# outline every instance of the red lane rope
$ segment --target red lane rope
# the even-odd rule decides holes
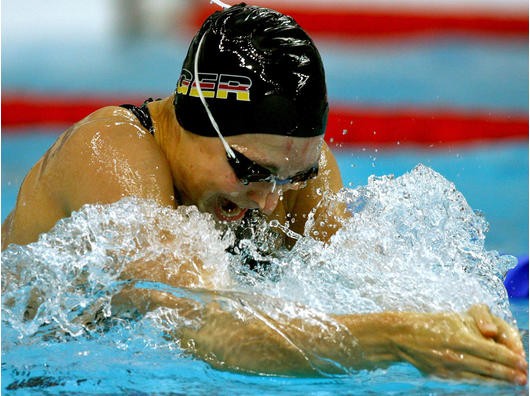
[[[352,106],[331,103],[326,136],[327,140],[338,144],[353,145],[396,144],[446,144],[463,143],[483,140],[528,139],[529,122],[528,114],[442,109],[359,108]],[[9,94],[2,98],[2,120],[3,133],[16,133],[27,132],[29,127],[57,127],[59,133],[66,126],[78,121],[97,109],[105,106],[126,103],[141,104],[143,99],[104,98],[52,97],[41,95],[23,95]]]
[[[278,5],[279,11],[291,16],[311,35],[323,35],[348,38],[391,37],[406,35],[425,35],[447,33],[461,33],[501,36],[520,36],[528,38],[529,26],[528,12],[496,13],[492,11],[464,10],[460,12],[447,10],[429,10],[400,9],[388,10],[384,9],[342,8],[329,9],[322,7],[317,9],[305,8],[298,8],[287,5]],[[209,15],[219,8],[201,2],[192,12],[193,27],[198,28]]]
[[[100,98],[94,97],[82,98],[78,96],[49,96],[42,94],[33,94],[3,94],[1,107],[2,113],[2,117],[1,124],[3,128],[33,125],[47,126],[61,124],[70,124],[80,120],[97,109],[105,106],[114,105],[119,105],[125,103],[142,103],[144,99],[139,99],[135,102],[125,101],[119,98]]]
[[[452,144],[459,144],[484,141],[513,139],[528,140],[529,122],[527,114],[515,114],[496,112],[467,112],[462,110],[440,109],[358,109],[347,107],[333,106],[328,121],[326,139],[337,143],[361,145],[386,144],[392,145],[401,144],[439,145]]]

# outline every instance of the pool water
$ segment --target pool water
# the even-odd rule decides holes
[[[258,395],[268,394],[287,395],[299,394],[316,395],[359,394],[416,395],[528,395],[528,388],[497,384],[467,384],[422,377],[414,368],[405,364],[394,365],[388,369],[327,378],[284,378],[276,376],[250,376],[214,370],[204,363],[169,348],[152,349],[138,340],[121,346],[112,342],[111,337],[119,337],[119,334],[109,333],[92,339],[82,339],[67,343],[46,342],[38,346],[33,345],[11,348],[4,352],[3,358],[2,393],[18,395],[65,394],[172,394],[195,395],[213,394],[226,395],[235,394]],[[525,346],[528,350],[528,330],[524,336]],[[515,301],[513,307],[520,310],[519,302]]]
[[[423,376],[409,364],[396,364],[385,370],[351,372],[345,375],[327,376],[320,378],[289,378],[277,376],[252,376],[214,370],[203,362],[185,354],[151,321],[119,322],[76,336],[57,335],[53,323],[70,313],[67,305],[65,310],[53,313],[51,322],[46,322],[19,339],[20,333],[5,321],[12,314],[4,310],[2,326],[2,390],[11,394],[38,394],[127,393],[144,394],[169,392],[180,394],[294,394],[416,394],[482,394],[487,395],[526,394],[528,388],[503,384],[467,383],[440,380]],[[458,152],[398,151],[336,150],[346,185],[365,186],[369,174],[407,173],[420,162],[454,176],[458,189],[460,183],[469,187],[467,201],[487,204],[480,195],[481,174],[489,180],[500,162],[484,161],[490,151],[488,147],[483,146],[458,150]],[[3,209],[12,207],[18,186],[26,170],[57,136],[41,131],[36,134],[8,135],[4,137],[2,161],[17,158],[18,166],[14,167],[12,162],[2,167]],[[523,336],[523,341],[528,349],[528,299],[511,300],[510,309]],[[519,144],[495,145],[495,153],[504,152],[501,158],[508,163],[527,154],[527,148]],[[306,288],[318,277],[318,282],[329,286],[332,281],[324,280],[330,271],[326,269],[324,274],[311,274],[297,286],[307,298],[318,295]],[[527,186],[523,180],[512,175],[516,182],[506,184],[512,191],[497,192],[497,200],[519,197]],[[493,244],[503,245],[507,252],[525,251],[522,243],[499,235]],[[37,261],[54,265],[56,259],[45,258],[49,251],[35,248],[28,253],[38,273]],[[526,225],[514,215],[512,221],[519,233],[524,234]],[[435,299],[433,288],[418,301],[424,305]],[[343,267],[345,260],[337,255],[331,271]],[[474,292],[463,290],[465,299],[479,298]],[[61,284],[48,283],[55,294],[61,289]],[[62,258],[69,267],[78,259],[65,258],[63,250]],[[483,205],[487,220],[489,210],[501,211],[498,206],[491,209]],[[500,184],[510,178],[498,171]],[[385,238],[385,232],[393,233],[380,227],[378,237]],[[3,255],[3,270],[9,272],[8,262]],[[464,179],[464,175],[475,170],[475,178]],[[386,286],[374,284],[368,288],[382,290]],[[506,234],[507,230],[492,229],[491,232]],[[468,179],[473,179],[478,185],[475,190]],[[450,298],[458,300],[456,288]],[[294,283],[287,278],[288,286],[294,289]],[[451,279],[439,278],[439,282],[451,282]],[[408,267],[404,271],[410,274],[415,268]],[[80,262],[93,262],[81,257]],[[395,209],[399,214],[400,206],[395,204]],[[67,303],[72,296],[64,295]],[[109,245],[107,240],[103,245],[108,250]],[[441,283],[439,289],[449,289]],[[59,270],[61,276],[68,271]],[[353,299],[349,306],[355,308]],[[92,224],[89,229],[98,229]],[[444,199],[443,193],[437,199]]]
[[[386,370],[364,371],[320,378],[289,378],[277,376],[250,376],[215,370],[203,362],[185,354],[149,321],[119,323],[75,336],[50,337],[46,332],[54,325],[45,325],[20,339],[18,331],[6,321],[10,313],[2,312],[2,394],[23,395],[64,394],[181,394],[190,395],[217,394],[277,394],[334,395],[338,394],[439,395],[528,395],[528,388],[495,383],[464,383],[424,377],[409,364],[396,364]],[[524,38],[505,39],[450,36],[407,40],[335,42],[317,39],[326,69],[330,103],[341,103],[362,108],[413,109],[448,109],[515,114],[528,114],[528,40]],[[93,31],[109,16],[80,12],[72,2],[63,0],[63,7],[30,1],[31,13],[17,11],[17,4],[27,6],[27,2],[6,2],[2,26],[2,92],[27,92],[50,96],[66,94],[82,97],[153,97],[166,95],[174,88],[176,71],[186,53],[188,37],[181,41],[140,39],[124,43]],[[387,147],[333,146],[346,187],[366,186],[370,175],[403,175],[422,163],[454,183],[472,208],[482,212],[489,225],[484,250],[517,256],[528,255],[528,141],[504,141],[500,142],[476,142],[463,146],[426,147],[404,146]],[[67,126],[53,128],[35,126],[2,129],[2,221],[14,206],[18,189],[27,171]],[[528,350],[528,299],[511,299],[510,308]],[[73,29],[62,21],[47,27],[45,22],[63,15],[56,8],[75,8],[75,14],[85,16],[84,29]],[[42,34],[34,36],[34,26],[25,26],[18,15],[38,15]],[[59,319],[70,312],[66,309],[50,313],[49,317]],[[421,297],[428,301],[428,288]]]

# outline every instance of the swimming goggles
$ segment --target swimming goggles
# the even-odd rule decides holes
[[[242,184],[246,185],[255,182],[267,182],[279,185],[295,184],[304,182],[317,176],[318,172],[318,165],[313,166],[292,176],[282,179],[275,175],[268,169],[251,160],[235,149],[231,148],[231,150],[235,157],[233,157],[227,152],[227,161]]]
[[[281,178],[276,175],[270,170],[258,164],[241,153],[229,146],[222,134],[219,127],[210,110],[203,95],[200,83],[195,83],[199,97],[206,111],[212,125],[221,140],[225,150],[228,162],[235,174],[242,184],[246,185],[257,182],[268,182],[277,185],[284,185],[304,182],[317,176],[318,172],[318,164],[287,178]],[[194,74],[198,77],[198,59],[205,34],[203,35],[199,43],[194,61]]]

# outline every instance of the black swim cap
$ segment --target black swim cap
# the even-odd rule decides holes
[[[199,135],[213,137],[217,134],[195,87],[194,64],[198,49],[198,71],[201,91],[214,118],[223,136],[229,136],[247,133],[260,133],[302,137],[310,137],[324,134],[327,120],[328,106],[324,70],[320,56],[312,40],[292,18],[273,10],[241,3],[211,15],[191,42],[177,86],[174,102],[176,116],[182,128]]]

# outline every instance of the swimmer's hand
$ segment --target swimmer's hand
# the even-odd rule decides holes
[[[474,305],[469,309],[468,314],[472,316],[479,330],[483,336],[507,347],[516,353],[520,354],[524,354],[524,348],[521,339],[517,330],[501,319],[491,314],[488,306],[480,304],[482,305]]]
[[[409,362],[424,373],[446,378],[474,380],[478,379],[501,380],[523,385],[527,383],[527,365],[524,352],[518,332],[501,319],[493,316],[485,306],[478,305],[473,307],[465,314],[461,315],[454,313],[422,314],[408,313],[384,313],[387,329],[372,329],[373,337],[389,339],[390,343],[387,350],[395,353],[394,359]],[[360,346],[365,342],[368,350],[373,349],[369,334],[358,334]],[[353,324],[352,334],[359,331]]]

